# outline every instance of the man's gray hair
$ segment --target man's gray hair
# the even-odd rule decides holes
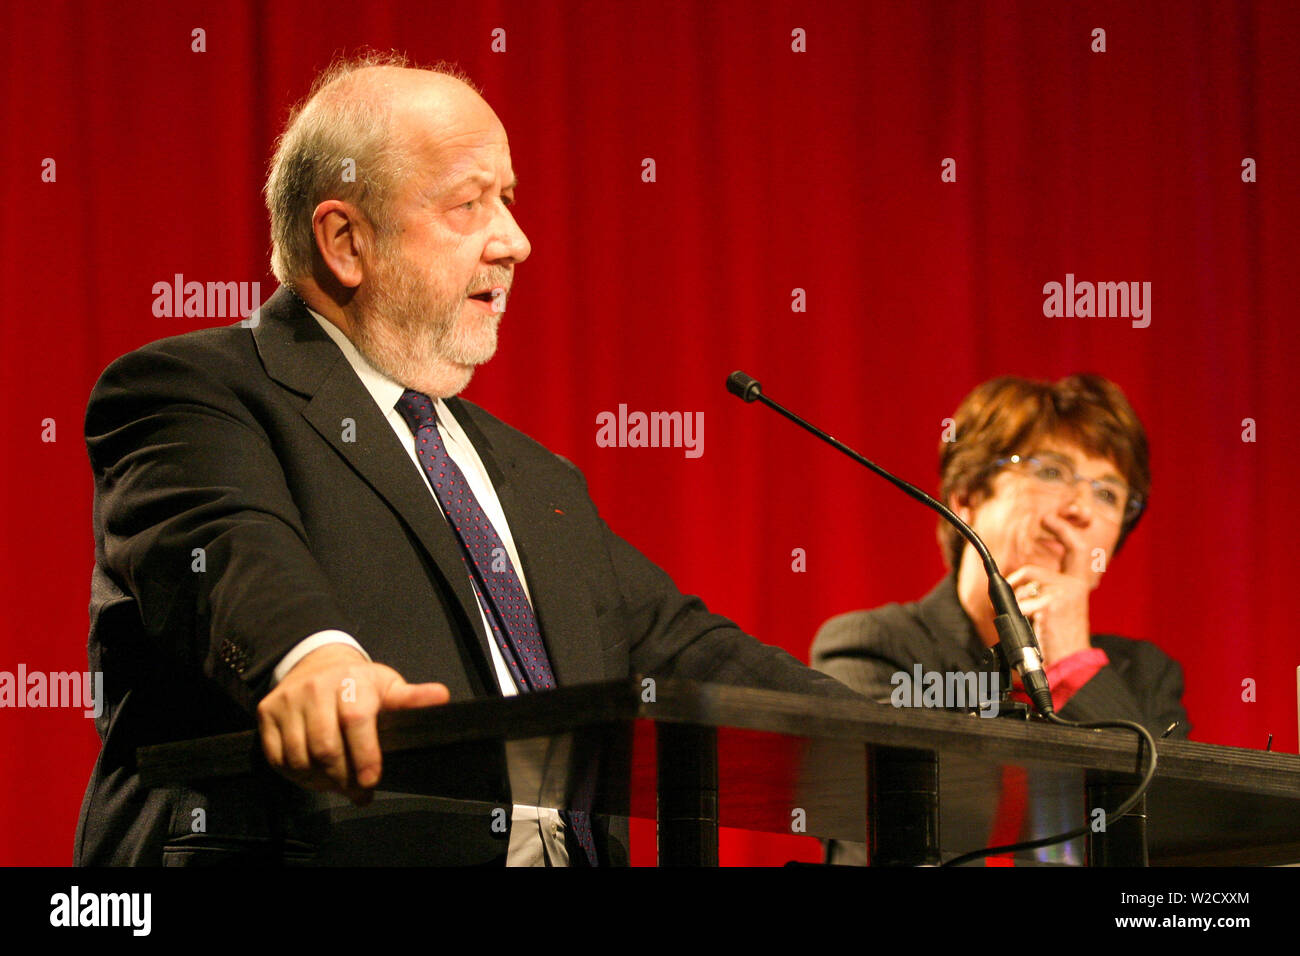
[[[293,108],[273,155],[264,192],[271,221],[272,271],[279,282],[292,288],[296,279],[311,274],[315,244],[312,219],[317,204],[330,198],[354,203],[379,237],[389,232],[389,208],[397,188],[410,172],[410,159],[405,144],[392,128],[390,104],[382,97],[364,95],[349,78],[359,70],[374,67],[412,67],[401,53],[372,53],[335,61],[316,78],[307,97]],[[453,77],[478,90],[465,74],[442,61],[428,70]]]

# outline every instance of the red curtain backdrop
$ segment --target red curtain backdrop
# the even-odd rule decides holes
[[[1154,479],[1150,511],[1094,596],[1094,628],[1152,640],[1183,662],[1195,740],[1297,751],[1294,529],[1297,194],[1300,6],[1278,3],[561,2],[48,4],[18,1],[0,8],[6,68],[0,118],[5,222],[0,237],[4,297],[0,493],[1,670],[85,670],[92,481],[81,432],[88,390],[111,359],[148,341],[226,321],[154,317],[152,285],[162,280],[257,281],[270,297],[268,223],[259,190],[287,111],[336,52],[398,48],[420,62],[455,61],[475,78],[507,127],[520,183],[517,212],[534,252],[520,267],[498,355],[465,394],[581,466],[608,522],[719,612],[805,660],[817,626],[832,614],[921,596],[943,573],[931,515],[790,425],[724,393],[725,374],[744,367],[780,399],[878,460],[933,490],[942,421],[976,383],[1006,372],[1050,379],[1091,369],[1120,383],[1150,430]],[[65,864],[98,738],[80,711],[0,710],[0,864]],[[596,416],[620,408],[704,413],[704,450],[598,447]],[[1150,320],[1044,317],[1044,283],[1077,280],[1151,282]],[[819,859],[815,840],[724,833],[724,863]],[[634,859],[650,860],[654,826],[637,825]],[[944,159],[955,159],[956,182],[941,181]],[[1244,159],[1256,163],[1257,182],[1243,182]],[[806,311],[791,311],[796,288],[806,292]]]

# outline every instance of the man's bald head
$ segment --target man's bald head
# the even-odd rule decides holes
[[[414,165],[423,161],[439,131],[468,116],[478,125],[500,127],[499,121],[465,74],[443,63],[427,69],[410,69],[405,58],[393,53],[335,62],[316,79],[307,97],[294,108],[273,156],[265,191],[272,232],[272,270],[280,283],[293,287],[297,278],[312,274],[314,241],[312,222],[314,209],[325,199],[340,199],[355,205],[378,235],[389,231],[389,206],[403,183],[411,178]]]

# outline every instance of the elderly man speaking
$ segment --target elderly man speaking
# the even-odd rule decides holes
[[[85,431],[95,479],[96,564],[92,580],[90,666],[105,673],[108,704],[97,725],[104,744],[85,795],[75,856],[83,864],[330,863],[564,864],[616,862],[624,855],[615,835],[588,814],[515,806],[508,838],[493,824],[492,807],[386,794],[375,723],[378,712],[646,674],[683,677],[861,700],[853,692],[715,616],[604,524],[574,466],[457,395],[495,351],[504,304],[531,245],[511,214],[517,184],[505,129],[485,101],[454,73],[369,61],[339,63],[320,78],[280,139],[267,185],[278,290],[256,321],[164,339],[117,359],[102,375],[90,398]],[[254,727],[275,775],[182,788],[144,788],[134,770],[139,745]],[[501,776],[495,767],[466,766],[465,775]]]

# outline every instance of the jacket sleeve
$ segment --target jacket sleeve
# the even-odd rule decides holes
[[[870,699],[883,702],[888,701],[894,688],[891,678],[894,673],[907,667],[886,654],[876,618],[871,612],[856,611],[839,615],[825,622],[814,639],[811,650],[811,666],[832,676]],[[876,611],[876,615],[892,610],[895,606]]]
[[[631,671],[649,676],[673,677],[860,701],[861,697],[834,679],[812,670],[782,649],[764,643],[745,633],[730,620],[710,612],[700,598],[680,593],[668,574],[611,530],[597,514],[602,539],[612,567],[617,594],[609,601],[605,615],[615,615],[617,622],[606,622],[601,626],[614,626],[627,635]]]
[[[192,344],[183,348],[162,340],[119,358],[106,369],[90,395],[84,431],[94,478],[96,559],[104,573],[135,600],[147,641],[181,668],[200,670],[250,713],[267,690],[274,666],[300,639],[319,631],[353,629],[307,545],[303,525],[270,438],[240,396],[213,371],[220,366],[215,350],[209,362]]]

